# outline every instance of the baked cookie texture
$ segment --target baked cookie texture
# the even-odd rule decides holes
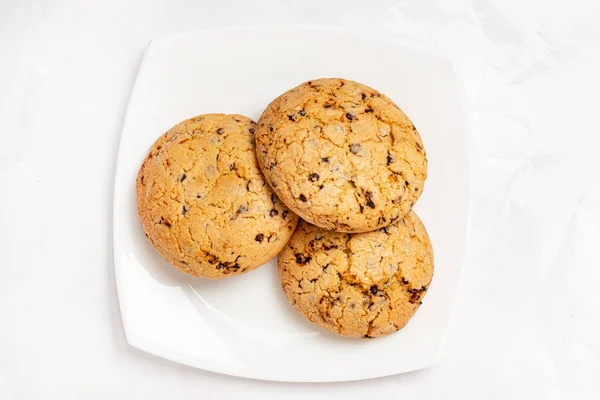
[[[406,115],[388,97],[365,85],[344,79],[319,79],[306,82],[290,90],[271,102],[260,118],[256,134],[257,156],[262,170],[273,189],[286,205],[306,221],[323,228],[343,232],[367,232],[387,226],[407,214],[422,192],[427,173],[427,158],[419,133]]]
[[[357,338],[375,338],[395,332],[403,327],[417,310],[431,282],[434,270],[432,246],[425,228],[415,213],[411,211],[406,217],[393,224],[374,232],[354,234],[329,231],[301,221],[295,233],[279,256],[278,268],[282,287],[288,299],[295,309],[313,323],[339,335]]]
[[[215,279],[241,274],[256,268],[275,256],[288,241],[297,225],[298,217],[281,202],[264,180],[256,160],[254,138],[256,123],[242,115],[207,114],[186,120],[176,125],[155,142],[138,172],[136,189],[138,212],[146,235],[156,250],[171,264],[182,271],[191,275]]]

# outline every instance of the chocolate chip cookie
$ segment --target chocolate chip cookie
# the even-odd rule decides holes
[[[290,238],[298,222],[298,217],[283,204],[265,181],[257,164],[254,140],[256,125],[250,118],[239,115],[208,114],[189,119],[176,125],[155,142],[144,161],[137,176],[137,207],[146,236],[158,252],[172,265],[184,272],[196,276],[215,279],[242,274],[258,267],[276,255]]]
[[[415,213],[411,211],[402,219],[389,226],[373,232],[353,234],[328,231],[302,221],[279,257],[279,273],[282,286],[288,299],[297,311],[315,324],[340,335],[357,338],[375,338],[395,332],[404,326],[417,310],[430,285],[434,271],[432,246],[425,228]]]
[[[257,156],[262,170],[273,189],[287,206],[305,220],[320,227],[341,232],[366,232],[387,226],[407,214],[421,194],[427,174],[427,162],[425,150],[419,134],[411,121],[388,97],[365,85],[344,79],[320,79],[306,82],[290,90],[271,102],[260,118],[256,134]]]

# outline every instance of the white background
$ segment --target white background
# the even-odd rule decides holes
[[[231,398],[356,399],[374,398],[447,399],[599,399],[600,393],[600,69],[600,1],[449,0],[379,1],[156,1],[0,0],[0,399],[227,399]],[[462,76],[473,135],[473,194],[465,270],[443,360],[437,367],[396,377],[341,384],[291,384],[262,382],[221,376],[172,363],[129,348],[124,337],[115,290],[111,242],[112,193],[119,136],[133,80],[148,39],[165,34],[226,26],[289,22],[327,24],[386,34],[418,48],[442,50],[454,58]],[[352,62],[353,54],[339,54]]]

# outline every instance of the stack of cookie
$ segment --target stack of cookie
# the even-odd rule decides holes
[[[426,230],[412,208],[422,192],[426,177],[427,159],[419,134],[407,116],[386,96],[367,86],[343,79],[320,79],[306,82],[275,99],[262,114],[258,124],[243,116],[214,114],[200,116],[181,122],[157,140],[144,161],[137,178],[137,205],[146,236],[161,255],[174,266],[191,275],[216,279],[242,274],[258,267],[279,253],[279,273],[283,289],[294,308],[312,322],[340,335],[361,338],[378,337],[400,330],[417,310],[433,276],[433,252]]]

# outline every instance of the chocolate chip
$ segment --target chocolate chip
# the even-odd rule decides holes
[[[264,234],[260,233],[255,236],[255,241],[256,241],[260,243],[264,240]]]
[[[182,214],[185,215],[188,211],[189,210],[188,206],[184,205],[183,204],[182,210]]]
[[[217,134],[222,135],[224,133],[224,129],[223,128],[219,128],[218,130],[217,128]]]
[[[351,121],[356,117],[355,113],[353,112],[349,112],[347,113],[346,114],[346,118]]]
[[[393,163],[394,161],[394,159],[389,151],[388,150],[387,161],[387,165],[389,165]]]
[[[324,186],[322,183],[320,186],[319,184],[319,188],[321,191],[324,187]]]
[[[273,205],[277,204],[278,202],[278,198],[276,194],[274,193],[272,193],[271,196],[271,201]]]
[[[247,206],[243,205],[241,206],[239,206],[234,217],[233,216],[232,220],[236,218],[242,213],[248,211],[248,210]]]
[[[185,173],[184,173],[180,175],[178,180],[180,181],[178,182],[183,182],[187,177]]]
[[[378,289],[377,285],[371,285],[369,291],[370,289],[370,293],[373,295],[377,294],[378,290]]]
[[[285,220],[288,214],[288,211],[286,210],[285,210],[282,212],[282,216]]]
[[[274,209],[272,209],[272,211],[271,209],[269,213],[270,217],[278,216],[277,215],[279,214],[278,210]]]
[[[409,300],[409,302],[413,304],[419,301],[420,297],[420,293],[418,292],[412,292],[411,296]]]
[[[288,114],[288,119],[293,122],[297,121],[296,120],[294,115],[292,114]]]
[[[329,157],[324,157],[320,159],[322,160],[320,161],[327,163],[331,162],[330,161]]]
[[[361,94],[361,99],[364,100],[365,100],[367,96],[363,93],[361,91],[360,96]]]
[[[164,220],[163,216],[162,218],[161,216],[161,221],[158,223],[163,224],[167,227],[170,228],[172,227],[172,224],[168,221]]]
[[[272,126],[269,126],[269,132],[273,132],[273,130],[274,130]]]
[[[237,270],[240,268],[239,264],[235,263],[227,262],[219,262],[216,268],[220,270],[220,269],[224,269],[228,270],[230,269]],[[227,273],[232,272],[230,271],[228,272],[224,272]]]
[[[247,181],[246,188],[249,193],[250,190],[250,185],[251,181]]]
[[[323,105],[325,106],[323,107],[328,109],[332,107],[334,105],[331,103],[326,103]]]
[[[367,108],[366,108],[364,112],[367,113],[373,113],[374,110],[370,107],[369,107]]]
[[[315,278],[312,278],[314,279],[310,279],[309,281],[310,283],[314,283],[319,279]]]
[[[410,283],[408,282],[410,281],[406,280],[403,276],[401,280],[402,282],[402,284],[406,285]]]
[[[305,116],[306,114],[305,110],[303,109],[301,109],[297,114],[301,116]]]
[[[307,200],[306,196],[304,194],[300,194],[299,198],[302,202],[306,202]]]
[[[249,133],[254,134],[255,132],[255,128],[249,128]]]
[[[356,184],[354,180],[348,180],[348,183],[354,188],[356,188]]]
[[[295,256],[296,262],[299,264],[303,265],[307,263],[311,260],[311,256],[307,255],[299,254],[301,253],[296,253]]]
[[[374,338],[366,334],[362,337],[364,338],[367,339],[371,339]]]
[[[319,180],[320,176],[316,173],[312,173],[309,175],[309,179],[311,182],[315,182]]]
[[[196,195],[196,199],[197,198],[199,199],[203,197],[202,193],[198,192]]]
[[[278,164],[275,162],[271,162],[269,166],[269,170],[271,170]]]
[[[327,271],[329,264],[325,264],[327,265],[322,266],[322,270],[325,272]]]
[[[409,182],[405,180],[404,185],[405,186],[409,187],[407,186],[409,186]]]
[[[358,154],[359,153],[361,149],[361,145],[359,144],[350,144],[349,147],[350,151],[354,154]]]
[[[333,249],[337,249],[338,247],[338,246],[334,244],[329,245],[325,245],[324,243],[323,248],[326,251]]]
[[[361,203],[361,205],[359,205],[360,213],[363,213],[364,211],[364,207]]]
[[[365,195],[367,201],[366,205],[371,208],[375,208],[375,204],[372,200],[373,195],[372,192],[366,190]]]

